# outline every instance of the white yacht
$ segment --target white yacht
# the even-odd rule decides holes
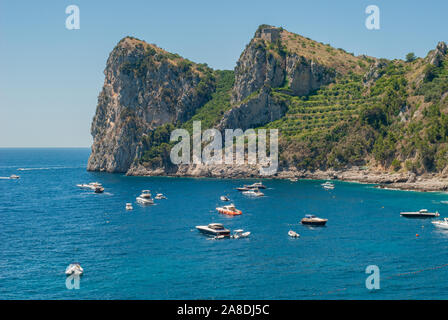
[[[409,218],[430,218],[439,217],[440,215],[437,211],[435,212],[430,212],[426,209],[422,209],[417,212],[401,212],[400,215],[401,216]]]
[[[230,199],[226,196],[221,196],[220,199],[222,201],[230,201]]]
[[[137,202],[143,205],[147,205],[154,204],[154,200],[153,200],[151,195],[150,190],[143,190],[141,195],[138,197],[136,199]]]
[[[21,178],[17,175],[14,174],[9,177],[11,179],[17,179]]]
[[[444,218],[444,220],[442,220],[432,221],[432,224],[436,227],[443,229],[448,229],[448,218]]]
[[[206,226],[196,226],[197,229],[202,233],[211,236],[220,236],[229,237],[230,235],[230,230],[226,229],[221,223],[212,223]]]
[[[126,210],[133,210],[133,208],[132,203],[126,203]]]
[[[159,200],[163,199],[167,199],[167,197],[161,193],[157,193],[159,194],[156,194],[155,199]]]
[[[246,191],[244,191],[241,193],[247,196],[260,197],[264,196],[264,193],[263,193],[257,188],[254,189]]]
[[[79,263],[72,263],[66,268],[65,273],[68,276],[74,274],[82,275],[84,270],[83,269],[80,265]]]

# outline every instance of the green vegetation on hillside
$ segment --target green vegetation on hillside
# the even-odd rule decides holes
[[[193,121],[201,121],[202,130],[213,127],[218,124],[225,111],[230,110],[230,96],[234,81],[234,72],[226,70],[216,70],[213,75],[216,79],[216,91],[211,95],[211,99],[203,106],[197,110],[192,118],[178,127],[186,129],[191,133],[192,129]],[[143,150],[145,150],[139,162],[152,168],[166,166],[170,164],[169,157],[171,148],[176,143],[170,142],[170,133],[177,127],[169,122],[149,132],[143,139]]]
[[[337,79],[335,83],[325,86],[308,96],[302,97],[295,97],[289,96],[282,90],[273,90],[273,94],[279,98],[288,101],[290,107],[285,117],[267,125],[266,128],[279,128],[281,135],[282,165],[293,165],[303,169],[324,169],[330,167],[339,168],[350,164],[359,165],[365,165],[368,154],[373,154],[376,160],[385,165],[389,165],[393,160],[395,141],[393,137],[387,134],[389,128],[394,122],[400,111],[406,104],[407,93],[406,89],[407,83],[404,77],[405,69],[402,62],[388,64],[382,72],[383,76],[370,87],[363,82],[362,76],[351,73],[347,76]]]
[[[230,109],[230,102],[231,92],[234,82],[234,72],[229,70],[217,70],[214,74],[216,78],[216,91],[211,95],[211,99],[203,106],[197,110],[194,116],[184,124],[181,126],[191,132],[193,121],[200,121],[203,129],[211,128],[218,124],[225,112]]]

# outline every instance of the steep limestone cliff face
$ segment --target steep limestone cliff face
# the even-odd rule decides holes
[[[276,58],[273,54],[269,54],[264,38],[256,37],[251,41],[241,55],[235,67],[235,82],[232,94],[232,103],[235,104],[239,103],[253,93],[260,89],[265,85],[271,87],[281,87],[285,79],[285,68],[284,61],[278,57]]]
[[[328,84],[334,80],[335,73],[330,70],[326,67],[319,64],[311,60],[311,61],[303,57],[296,54],[291,54],[286,56],[286,74],[290,89],[294,95],[299,96],[306,95],[324,85]]]
[[[217,128],[222,131],[227,128],[231,128],[235,129],[238,128],[244,130],[258,127],[281,118],[286,112],[288,108],[284,101],[277,99],[271,96],[269,87],[263,87],[260,92],[246,102],[241,103],[225,113],[221,122]]]
[[[88,171],[126,172],[136,158],[140,157],[142,149],[141,138],[146,132],[166,123],[173,123],[182,122],[190,118],[197,108],[205,103],[214,89],[214,80],[209,67],[196,65],[178,56],[134,38],[127,37],[120,41],[110,54],[105,71],[105,79],[103,88],[99,96],[97,108],[92,124],[91,131],[94,141],[92,147],[92,153],[88,162]]]

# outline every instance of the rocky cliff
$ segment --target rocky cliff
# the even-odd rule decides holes
[[[99,96],[97,108],[92,124],[91,131],[93,138],[92,152],[88,164],[88,171],[126,172],[134,161],[141,156],[142,148],[142,137],[151,130],[166,123],[180,123],[190,118],[198,107],[202,106],[209,98],[214,89],[214,80],[210,69],[203,65],[197,65],[177,55],[169,53],[157,47],[131,37],[126,37],[120,41],[110,54],[106,65],[104,86]]]

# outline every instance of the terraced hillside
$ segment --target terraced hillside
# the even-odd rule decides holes
[[[320,89],[315,93],[308,96],[298,97],[288,95],[287,90],[279,89],[274,89],[272,94],[278,98],[289,102],[289,107],[286,116],[279,120],[273,122],[266,126],[268,128],[279,128],[283,137],[294,139],[298,139],[310,135],[314,135],[317,131],[320,133],[327,132],[336,125],[342,122],[351,121],[358,118],[361,110],[378,103],[379,99],[377,96],[371,96],[366,94],[367,90],[361,81],[361,76],[353,75],[352,76]]]

